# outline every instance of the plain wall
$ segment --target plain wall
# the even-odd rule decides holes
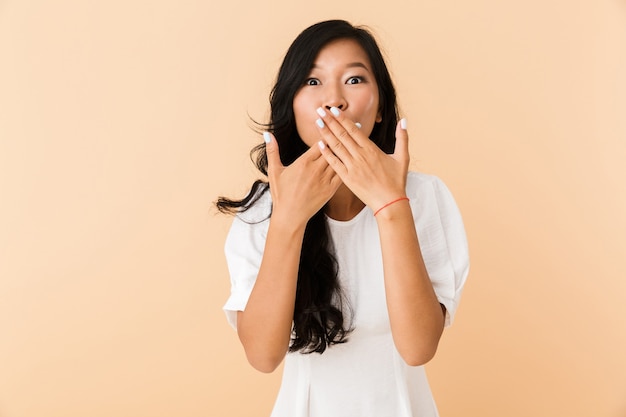
[[[470,276],[455,323],[444,334],[437,357],[426,367],[442,416],[626,417],[626,281],[624,271],[626,255],[626,4],[618,0],[532,0],[521,2],[364,1],[303,3],[285,0],[237,2],[165,1],[7,0],[0,2],[0,417],[220,416],[268,416],[280,382],[280,370],[268,376],[254,371],[247,363],[234,331],[228,326],[221,308],[230,291],[222,245],[231,220],[210,207],[218,195],[242,196],[257,175],[248,157],[249,149],[262,140],[249,129],[250,117],[263,121],[267,115],[267,97],[285,49],[302,29],[322,19],[341,18],[371,27],[384,47],[398,91],[402,115],[408,118],[413,169],[439,175],[454,193],[466,224],[472,259]]]

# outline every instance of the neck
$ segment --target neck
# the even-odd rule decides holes
[[[335,220],[342,221],[347,221],[353,218],[364,208],[365,204],[350,190],[343,183],[326,205],[326,215]]]

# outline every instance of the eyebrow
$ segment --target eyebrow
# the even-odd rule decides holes
[[[360,62],[353,62],[346,65],[346,68],[362,68],[368,71],[370,71],[368,67],[364,64]],[[315,64],[312,67],[312,69],[321,69],[321,67]]]

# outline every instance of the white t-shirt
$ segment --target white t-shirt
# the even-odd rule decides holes
[[[436,417],[438,413],[422,366],[414,367],[407,365],[397,351],[393,342],[386,303],[381,250],[377,225],[371,209],[366,207],[349,221],[338,221],[327,218],[338,264],[340,282],[350,305],[354,330],[349,334],[347,343],[331,346],[322,354],[290,353],[286,355],[282,384],[271,417]],[[469,269],[469,259],[466,237],[461,217],[453,197],[441,180],[434,176],[409,171],[407,182],[407,191],[425,264],[438,299],[446,308],[446,327],[452,322]],[[269,222],[266,218],[271,206],[271,197],[268,191],[252,208],[235,218],[226,241],[225,250],[232,284],[231,295],[224,307],[229,323],[236,328],[236,312],[244,310],[255,281],[261,263]]]

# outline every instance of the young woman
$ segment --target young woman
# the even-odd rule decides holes
[[[296,38],[286,54],[270,97],[271,115],[263,143],[253,149],[258,169],[268,178],[268,182],[257,180],[244,200],[218,199],[217,206],[221,211],[236,214],[225,248],[233,290],[224,308],[230,323],[236,328],[250,365],[263,372],[271,372],[285,359],[282,384],[272,417],[382,417],[437,416],[437,412],[422,365],[434,356],[444,327],[450,323],[456,310],[469,267],[467,245],[461,217],[450,192],[437,177],[408,171],[409,157],[406,119],[398,120],[395,90],[381,53],[371,34],[344,21],[325,21],[307,28]]]

